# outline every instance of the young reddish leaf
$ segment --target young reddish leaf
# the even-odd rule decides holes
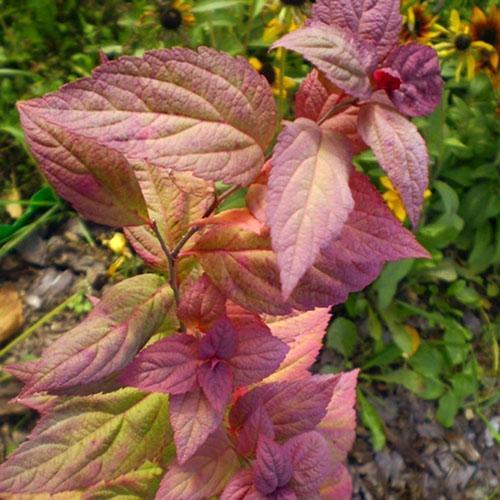
[[[199,344],[199,355],[201,359],[207,359],[215,357],[225,359],[229,359],[233,357],[236,351],[237,341],[235,329],[232,323],[227,318],[222,318],[211,328],[207,335],[203,336]]]
[[[322,340],[331,317],[330,313],[328,308],[319,308],[317,309],[276,321],[268,324],[273,336],[283,341],[290,349],[287,355],[277,370],[264,380],[263,383],[268,383],[309,377],[309,369],[314,362],[322,346]]]
[[[243,469],[236,474],[229,482],[221,495],[220,500],[263,500],[265,497],[256,491],[253,481],[253,473],[251,469]]]
[[[214,189],[213,184],[195,177],[188,172],[182,173],[159,168],[145,163],[135,165],[135,173],[148,207],[149,219],[156,222],[159,232],[169,248],[173,249],[188,229],[191,223],[202,216],[214,199]],[[150,225],[142,225],[125,229],[125,234],[140,257],[149,265],[161,270],[168,270],[166,259],[156,235]],[[191,245],[191,241],[186,244]]]
[[[202,274],[200,277],[194,280],[185,280],[181,286],[181,298],[180,303],[177,309],[177,314],[179,318],[187,326],[191,328],[198,328],[206,332],[216,321],[225,315],[225,307],[226,299],[206,274]]]
[[[320,488],[332,471],[332,462],[329,456],[329,447],[323,436],[319,432],[311,431],[299,435],[292,438],[286,442],[284,447],[289,453],[291,459],[293,470],[292,484],[294,492],[301,498],[310,498],[317,494]]]
[[[339,464],[335,471],[323,486],[320,491],[320,498],[331,498],[337,500],[351,500],[353,487],[352,486],[352,479],[346,466]]]
[[[196,388],[196,376],[199,363],[198,359],[196,341],[195,337],[185,334],[177,334],[154,343],[139,353],[132,363],[127,366],[120,377],[120,381],[125,384],[145,391],[175,394],[182,394]]]
[[[223,361],[214,361],[202,364],[199,369],[197,376],[198,383],[213,408],[218,412],[223,412],[231,396],[233,385],[233,373],[227,362]]]
[[[50,413],[43,415],[27,441],[18,447],[0,467],[0,490],[4,493],[54,493],[72,490],[86,489],[104,480],[111,480],[138,468],[147,460],[155,462],[161,457],[164,447],[170,442],[167,412],[167,398],[163,395],[141,393],[133,389],[123,389],[113,393],[71,398],[55,407]]]
[[[149,338],[161,325],[167,311],[173,306],[173,293],[169,286],[164,284],[161,277],[151,274],[145,274],[128,279],[107,290],[97,305],[82,323],[66,333],[43,351],[42,355],[19,398],[43,391],[65,391],[78,386],[91,384],[117,372],[127,365]]]
[[[402,22],[402,17],[400,13],[400,0],[317,0],[313,7],[311,23],[319,22],[340,27],[356,35],[369,46],[374,47],[377,53],[378,60],[382,60],[399,41]]]
[[[257,490],[264,495],[269,495],[273,493],[278,489],[286,485],[290,481],[293,472],[292,467],[291,455],[288,447],[279,444],[275,442],[271,438],[261,435],[258,440],[256,459],[253,465],[254,483]]]
[[[182,465],[175,462],[170,466],[162,481],[156,498],[160,500],[177,500],[181,499],[198,500],[209,498],[219,494],[238,466],[238,458],[231,446],[224,431],[220,428],[211,434],[195,455]]]
[[[235,209],[225,210],[222,212],[213,216],[202,219],[196,222],[196,226],[207,226],[211,225],[228,226],[237,226],[257,233],[258,234],[267,232],[267,229],[262,227],[262,224],[251,214],[247,208],[237,208]]]
[[[331,399],[335,383],[332,377],[311,376],[307,379],[260,385],[240,398],[233,407],[230,416],[231,426],[236,429],[241,429],[256,407],[261,403],[271,420],[278,440],[286,439],[307,431],[313,430],[326,414],[326,409]]]
[[[324,73],[325,77],[345,92],[361,99],[368,98],[373,91],[369,77],[375,66],[375,53],[365,46],[353,35],[334,26],[330,26],[321,23],[317,23],[308,27],[296,30],[286,35],[273,44],[272,48],[282,47],[299,53]]]
[[[380,165],[387,173],[393,184],[400,194],[414,228],[418,223],[423,202],[423,196],[428,183],[428,168],[429,160],[425,143],[415,125],[395,110],[377,103],[369,103],[361,107],[359,115],[358,129],[362,138],[372,149]]]
[[[237,450],[239,454],[246,456],[255,452],[259,436],[263,435],[274,440],[275,435],[272,422],[269,416],[263,406],[259,404],[250,416],[245,422],[238,436]]]
[[[146,53],[142,58],[124,57],[103,64],[95,70],[92,77],[79,80],[64,86],[60,90],[41,99],[35,99],[22,104],[22,113],[42,129],[52,127],[96,140],[102,145],[120,151],[128,158],[179,171],[192,171],[196,176],[209,180],[222,180],[228,183],[247,184],[257,175],[264,161],[263,151],[269,146],[274,134],[276,122],[275,105],[270,86],[243,58],[234,58],[203,46],[195,52],[184,48],[165,49]],[[28,140],[34,141],[33,128],[27,128]]]
[[[317,428],[326,438],[330,446],[330,453],[333,459],[336,463],[343,462],[352,446],[355,438],[356,416],[354,407],[356,399],[356,386],[359,370],[352,370],[352,371],[335,375],[333,394],[327,408],[327,413],[320,423]]]
[[[398,73],[401,83],[387,92],[390,98],[401,113],[411,116],[422,116],[430,114],[438,105],[441,99],[443,84],[437,52],[431,47],[418,44],[409,44],[397,48],[388,57],[383,66]]]
[[[313,69],[302,82],[295,96],[295,116],[298,118],[302,117],[307,118],[313,121],[317,121],[321,118],[324,105],[329,96],[329,92],[320,80],[318,70]]]
[[[170,398],[170,420],[174,433],[174,439],[176,446],[178,464],[184,465],[197,451],[205,442],[210,434],[215,431],[222,421],[223,413],[215,410],[201,389],[197,388],[184,394],[172,395]]]
[[[300,118],[294,122],[288,124],[280,135],[272,157],[272,168],[270,173],[267,200],[267,221],[271,229],[272,245],[277,257],[284,299],[288,298],[302,276],[313,264],[321,248],[328,244],[340,234],[349,214],[354,206],[348,183],[351,166],[351,157],[348,144],[342,136],[320,128],[316,123],[304,118]]]
[[[95,139],[81,136],[44,118],[31,108],[34,101],[26,101],[18,104],[22,124],[31,152],[38,162],[44,174],[61,197],[68,201],[84,217],[98,223],[113,226],[123,226],[143,224],[149,222],[146,204],[130,163],[122,153],[113,148],[102,147]]]

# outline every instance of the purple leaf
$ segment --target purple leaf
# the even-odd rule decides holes
[[[41,99],[36,99],[22,103],[22,113],[32,122],[36,121],[38,130],[52,128],[97,141],[108,149],[113,148],[135,162],[145,161],[154,165],[179,171],[191,171],[197,176],[207,180],[222,180],[229,183],[247,184],[256,176],[264,162],[264,151],[269,145],[274,135],[276,120],[275,105],[270,86],[243,58],[235,58],[202,46],[197,52],[182,48],[167,49],[146,53],[142,58],[124,57],[103,64],[95,70],[92,77],[76,81]],[[28,123],[27,129],[28,141],[34,141],[33,129]]]
[[[401,113],[411,116],[422,116],[430,114],[440,103],[443,85],[437,53],[432,47],[416,44],[409,44],[397,48],[388,57],[383,66],[397,72],[401,81],[400,85],[387,91],[390,98]]]
[[[120,378],[122,383],[150,392],[160,392],[174,394],[182,394],[192,390],[196,387],[196,376],[199,363],[198,359],[196,341],[195,337],[185,334],[177,334],[154,343],[142,351],[124,371]]]
[[[224,359],[229,359],[233,357],[236,351],[237,345],[236,331],[230,321],[226,319],[220,319],[201,340],[199,346],[199,355],[200,359],[209,359],[213,357]]]
[[[345,29],[356,35],[369,46],[375,48],[379,62],[383,59],[398,42],[403,18],[400,14],[400,0],[317,0],[313,7],[311,24],[318,22],[324,23]]]
[[[245,422],[238,438],[237,450],[239,454],[246,456],[255,452],[259,436],[263,435],[274,440],[275,435],[272,422],[264,407],[260,403],[250,416]]]
[[[292,476],[292,465],[290,453],[288,447],[280,445],[262,434],[258,441],[256,459],[253,466],[254,478],[254,483],[257,490],[264,495],[269,495],[273,493],[278,489],[287,485]]]
[[[348,470],[346,466],[342,464],[339,464],[334,472],[324,485],[322,487],[320,492],[321,498],[329,498],[337,500],[351,500],[353,488],[352,481]]]
[[[280,135],[272,157],[272,167],[269,179],[267,202],[267,220],[271,230],[273,248],[276,253],[279,267],[284,299],[288,298],[302,276],[313,264],[321,249],[339,235],[354,205],[348,183],[351,166],[351,156],[348,143],[341,135],[320,128],[316,123],[304,118],[299,118],[295,122],[288,124]]]
[[[380,165],[387,173],[390,179],[401,196],[413,226],[417,227],[423,202],[423,196],[428,184],[428,168],[429,160],[425,143],[415,125],[395,110],[377,103],[369,103],[362,106],[359,114],[358,125],[359,132],[364,141],[371,147]]]
[[[105,292],[102,299],[81,324],[66,333],[43,351],[42,356],[19,398],[43,391],[65,391],[79,386],[91,384],[112,375],[127,365],[139,350],[161,325],[167,312],[173,304],[173,295],[169,286],[163,284],[163,279],[151,273],[128,279],[114,286]]]
[[[206,362],[199,367],[197,378],[199,385],[212,406],[218,412],[223,412],[231,396],[233,385],[233,373],[226,361],[213,360]]]
[[[96,139],[82,136],[43,117],[32,106],[35,101],[26,101],[18,104],[22,124],[31,152],[38,162],[44,174],[60,196],[69,202],[83,216],[97,223],[113,226],[127,226],[148,223],[148,216],[146,204],[133,171],[133,167],[122,153],[113,148],[102,147]]]
[[[187,393],[175,395],[171,395],[169,402],[170,420],[174,433],[178,463],[182,465],[194,455],[197,451],[205,442],[211,433],[215,431],[222,421],[223,413],[218,412],[214,409],[201,389],[197,388]]]
[[[251,469],[243,469],[236,474],[229,482],[221,495],[220,500],[265,500],[264,496],[256,491],[253,481],[253,473]]]
[[[216,496],[221,492],[229,478],[238,466],[238,458],[231,446],[224,431],[220,428],[211,434],[195,455],[190,458],[184,465],[180,465],[176,462],[170,465],[162,481],[156,497],[159,500],[177,500],[182,499],[199,500]]]
[[[292,482],[294,490],[300,498],[310,498],[318,494],[320,488],[332,471],[332,462],[328,445],[323,436],[319,432],[311,431],[299,435],[290,439],[285,445],[285,449],[289,452],[293,466],[293,477]]]
[[[373,53],[354,36],[334,26],[329,26],[320,22],[311,26],[294,31],[286,35],[273,44],[272,48],[282,47],[299,53],[314,65],[335,85],[349,94],[362,99],[367,98],[371,95],[372,89],[369,77],[375,66],[376,61]]]

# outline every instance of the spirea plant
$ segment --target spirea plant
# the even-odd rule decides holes
[[[83,322],[46,349],[39,360],[7,367],[26,384],[16,400],[39,411],[42,416],[28,439],[0,467],[1,498],[46,498],[46,494],[67,498],[258,499],[350,498],[352,484],[344,462],[354,439],[356,370],[335,375],[312,375],[309,370],[319,352],[331,307],[375,280],[385,262],[427,256],[427,252],[390,212],[370,180],[352,167],[352,155],[369,147],[401,195],[414,227],[418,222],[427,181],[428,158],[424,142],[409,117],[428,114],[440,102],[441,81],[436,53],[429,47],[413,44],[398,46],[401,18],[397,0],[317,0],[308,25],[285,36],[273,45],[300,53],[315,66],[296,94],[294,122],[278,123],[271,87],[246,61],[208,48],[159,50],[100,64],[91,77],[78,80],[43,98],[19,103],[21,120],[31,151],[52,186],[83,216],[98,223],[123,228],[134,249],[155,272],[136,276],[109,287]],[[219,211],[221,202],[238,187],[247,187],[245,208]],[[227,190],[216,190],[215,182],[223,182]]]

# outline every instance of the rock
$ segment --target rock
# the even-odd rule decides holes
[[[493,447],[495,443],[494,439],[490,430],[487,426],[484,435],[485,445],[489,448]],[[498,416],[493,417],[489,422],[493,429],[498,433],[500,429],[500,416],[496,415]]]
[[[447,438],[450,444],[450,448],[453,453],[458,454],[462,457],[469,462],[477,462],[481,456],[471,443],[461,435],[453,434],[449,434]]]
[[[47,241],[41,237],[38,232],[33,232],[18,245],[16,249],[20,255],[27,263],[42,267],[47,263]]]
[[[67,292],[73,283],[75,276],[68,270],[61,272],[53,268],[47,268],[41,276],[36,281],[26,298],[26,302],[35,309],[39,309],[50,304],[59,296]]]

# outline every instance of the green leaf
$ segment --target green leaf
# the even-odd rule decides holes
[[[404,260],[397,262],[392,262],[387,264],[380,276],[373,286],[378,295],[378,304],[379,308],[384,309],[388,307],[393,300],[396,293],[398,284],[410,271],[414,262],[413,260]]]
[[[438,377],[442,372],[444,364],[444,359],[439,349],[427,343],[422,343],[416,353],[409,359],[409,363],[414,370],[422,375],[430,377]]]
[[[439,399],[439,403],[438,408],[436,415],[437,420],[445,427],[451,427],[453,424],[457,413],[459,408],[459,404],[455,394],[453,391],[449,390]]]
[[[112,480],[137,469],[147,460],[158,462],[164,448],[171,440],[171,431],[168,423],[167,396],[160,394],[145,394],[129,387],[112,393],[70,398],[57,405],[41,418],[28,439],[0,467],[0,491],[7,493],[53,493],[86,489],[104,480]]]
[[[386,441],[386,437],[384,432],[384,428],[382,420],[378,413],[372,404],[368,401],[359,389],[357,392],[357,397],[361,421],[365,427],[369,430],[374,451],[379,451],[384,448]]]
[[[192,12],[197,13],[209,12],[220,9],[225,9],[233,7],[239,5],[246,5],[248,4],[247,0],[198,0],[195,6],[192,7]]]
[[[402,355],[402,351],[395,343],[391,343],[377,354],[366,361],[362,366],[363,370],[366,370],[373,367],[381,367],[389,365],[399,359]]]
[[[463,400],[477,392],[478,388],[478,382],[474,376],[470,374],[462,373],[456,373],[451,379],[454,394],[459,401],[463,401]]]
[[[356,325],[351,321],[345,318],[339,317],[330,325],[327,331],[327,338],[326,343],[327,347],[334,349],[345,357],[350,358],[354,352],[358,339],[358,335]]]

